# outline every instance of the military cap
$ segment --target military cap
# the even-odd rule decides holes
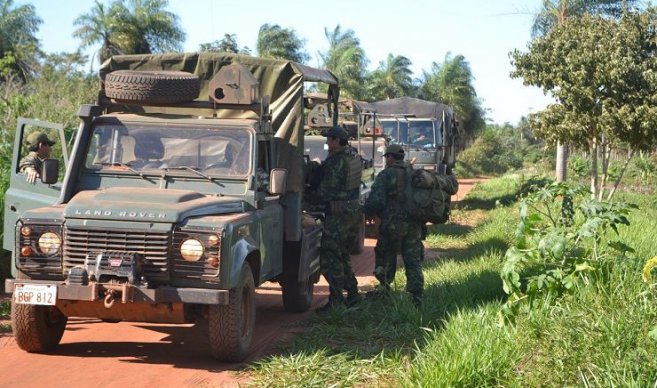
[[[26,141],[28,146],[32,146],[41,143],[48,144],[46,145],[53,146],[55,143],[55,141],[50,140],[46,134],[42,132],[34,132],[27,136],[27,137]]]
[[[336,138],[348,140],[348,134],[342,127],[338,126],[334,126],[325,132],[322,136],[327,137],[336,137]]]
[[[385,151],[384,156],[391,155],[397,155],[404,156],[404,150],[401,145],[396,144],[392,144],[387,147]]]

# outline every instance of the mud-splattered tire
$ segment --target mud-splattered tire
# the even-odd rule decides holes
[[[17,304],[12,302],[11,309],[11,317],[13,333],[18,346],[22,349],[28,352],[38,353],[45,352],[52,350],[59,345],[67,323],[68,318],[59,311],[56,307],[52,306],[29,305]]]
[[[307,311],[312,305],[314,286],[314,275],[310,275],[308,278],[302,281],[298,281],[296,278],[283,280],[281,284],[283,299],[284,310],[288,312],[298,313]]]
[[[105,93],[107,97],[112,98],[118,101],[160,103],[174,103],[190,101],[198,97],[200,90],[200,79],[195,75],[187,72],[177,71],[147,71],[117,70],[106,75],[105,82]]]
[[[229,362],[242,362],[248,354],[253,337],[256,316],[255,293],[255,286],[253,276],[249,264],[244,262],[241,272],[239,281],[235,288],[229,291],[229,303],[225,305],[213,305],[209,307],[208,321],[209,331],[209,339],[212,355],[219,360]]]

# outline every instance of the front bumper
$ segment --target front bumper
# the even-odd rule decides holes
[[[212,305],[228,305],[229,295],[229,290],[215,290],[195,288],[180,288],[165,286],[155,288],[126,284],[108,284],[91,282],[87,285],[67,284],[60,282],[37,280],[27,280],[5,279],[5,293],[13,293],[16,284],[28,284],[57,285],[57,300],[101,301],[106,291],[111,290],[118,295],[116,299],[123,303],[147,303],[151,304],[164,303],[182,303]]]

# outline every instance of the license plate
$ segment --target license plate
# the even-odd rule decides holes
[[[57,298],[57,286],[53,285],[20,284],[15,284],[13,295],[13,301],[17,304],[42,305],[55,305]]]

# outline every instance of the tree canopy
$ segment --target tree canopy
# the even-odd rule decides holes
[[[258,56],[266,58],[275,58],[291,60],[300,63],[304,63],[309,60],[309,56],[304,50],[304,41],[296,35],[295,30],[281,27],[279,25],[263,24],[259,30],[257,41],[257,50]]]
[[[373,100],[389,99],[406,96],[411,96],[415,93],[412,75],[412,71],[410,67],[412,63],[407,57],[399,55],[396,56],[390,53],[385,61],[381,61],[378,68],[368,75],[367,79],[368,91],[368,97]]]
[[[34,74],[35,68],[37,64],[37,57],[40,51],[38,39],[35,36],[42,21],[35,13],[35,9],[33,5],[26,5],[14,6],[13,0],[0,0],[0,75],[3,79],[12,74],[17,75],[20,79],[25,80]]]
[[[606,152],[613,147],[626,146],[633,150],[649,149],[657,144],[657,108],[654,103],[654,97],[657,93],[657,60],[655,56],[657,47],[657,14],[654,7],[642,12],[628,12],[619,20],[587,15],[579,19],[578,23],[568,23],[553,30],[542,38],[534,40],[529,46],[527,52],[514,51],[511,55],[514,68],[512,77],[522,77],[525,84],[538,86],[555,98],[557,102],[541,112],[530,114],[529,119],[536,135],[551,143],[559,141],[571,143],[588,151],[592,158],[592,190],[595,196],[601,193],[597,172],[597,157],[599,150]]]
[[[323,66],[332,72],[341,81],[341,91],[342,95],[356,99],[363,99],[365,96],[365,90],[364,83],[368,61],[364,51],[360,45],[360,41],[355,35],[354,31],[350,29],[343,31],[339,24],[331,31],[325,28],[325,35],[329,43],[329,47],[327,51],[319,54],[323,62]]]
[[[108,6],[96,0],[91,10],[75,19],[74,24],[79,27],[72,34],[81,40],[81,48],[86,48],[98,44],[102,45],[99,51],[99,59],[101,63],[113,55],[120,54],[146,54],[158,52],[177,51],[181,50],[185,35],[180,26],[178,15],[164,10],[168,5],[168,0],[129,0],[127,6],[123,0],[113,0]]]

